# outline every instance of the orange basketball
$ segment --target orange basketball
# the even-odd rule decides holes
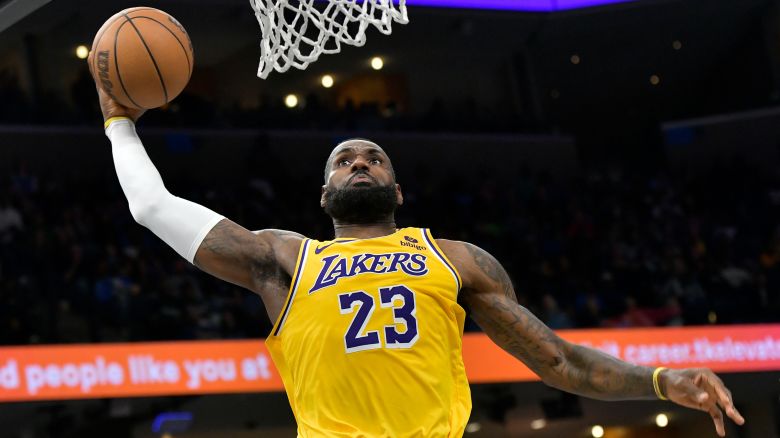
[[[99,81],[101,88],[120,104],[128,107],[149,109],[159,107],[171,101],[183,90],[190,79],[194,63],[193,50],[190,38],[184,28],[175,18],[160,10],[148,7],[136,7],[124,10],[116,14],[106,21],[97,33],[92,46],[93,55],[91,68]]]

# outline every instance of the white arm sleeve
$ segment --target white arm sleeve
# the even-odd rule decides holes
[[[224,217],[207,208],[173,195],[167,191],[160,175],[149,158],[136,132],[134,123],[128,119],[112,121],[106,129],[106,134],[111,141],[115,168],[121,186],[128,201],[131,214],[136,221],[149,229],[189,262],[193,263],[196,252],[206,235]]]

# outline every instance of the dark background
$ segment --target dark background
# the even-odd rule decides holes
[[[137,128],[172,193],[203,204],[251,229],[286,228],[323,240],[333,237],[329,222],[318,204],[324,162],[333,145],[348,137],[367,137],[384,146],[393,160],[407,203],[398,211],[398,225],[431,227],[435,236],[470,241],[492,252],[508,268],[520,301],[553,328],[668,326],[776,322],[780,319],[780,90],[780,8],[770,0],[646,1],[553,14],[410,8],[411,22],[388,37],[370,30],[367,45],[324,57],[304,71],[275,72],[265,81],[255,78],[260,39],[256,20],[245,1],[167,0],[150,3],[175,15],[189,31],[195,48],[195,70],[187,90],[169,106],[145,114]],[[0,343],[5,345],[261,337],[271,328],[260,298],[198,272],[144,228],[134,223],[115,177],[94,90],[85,62],[74,57],[75,46],[89,43],[104,20],[130,2],[53,1],[0,33]],[[21,409],[18,436],[85,436],[101,417],[112,429],[111,402],[89,407],[66,403]],[[541,413],[522,409],[542,397],[530,383],[510,390],[475,387],[475,418],[487,417],[486,435],[529,433],[525,419]],[[762,422],[743,436],[771,437],[778,379],[751,375],[734,392],[748,394],[751,383],[761,391],[749,407]],[[615,407],[607,404],[571,421],[571,428],[548,433],[574,433]],[[641,429],[640,414],[626,414],[630,436],[658,436]],[[159,407],[135,406],[129,424],[138,424]],[[679,413],[690,422],[670,437],[712,427]],[[293,110],[283,107],[284,96],[295,92],[303,103]],[[367,61],[376,54],[386,59],[383,71],[371,71]],[[318,78],[327,72],[337,79],[333,89],[321,88]],[[254,417],[251,431],[277,424]],[[491,415],[503,407],[510,412],[508,420]],[[190,403],[177,397],[153,403]]]

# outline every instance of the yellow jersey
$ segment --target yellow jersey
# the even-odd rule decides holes
[[[403,228],[390,235],[366,239],[339,238],[322,242],[306,238],[302,244],[287,301],[265,343],[281,376],[302,437],[446,437],[462,435],[471,411],[471,397],[462,357],[462,339],[465,311],[457,302],[461,281],[459,274],[437,245],[427,229]]]

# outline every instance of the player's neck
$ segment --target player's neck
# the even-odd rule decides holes
[[[378,237],[389,235],[395,233],[397,229],[395,221],[391,218],[386,221],[379,222],[368,224],[357,224],[341,223],[334,220],[334,230],[336,238],[353,238],[362,239]]]

